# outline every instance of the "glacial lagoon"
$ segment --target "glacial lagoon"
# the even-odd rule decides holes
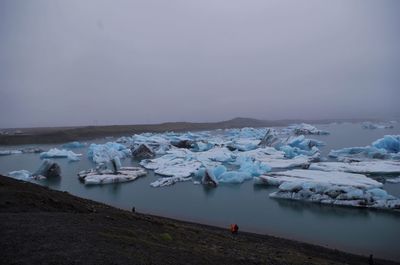
[[[202,185],[196,185],[191,181],[181,182],[165,187],[154,188],[149,185],[160,177],[150,170],[147,175],[132,182],[88,186],[78,180],[77,173],[96,166],[94,162],[87,159],[87,147],[73,149],[73,152],[84,154],[78,162],[69,162],[66,158],[54,159],[61,167],[62,177],[48,180],[32,181],[56,190],[68,191],[72,194],[108,204],[123,209],[129,210],[133,207],[139,212],[152,214],[228,228],[230,223],[237,223],[242,231],[246,231],[272,235],[307,242],[350,252],[396,260],[400,260],[398,241],[400,237],[400,212],[334,206],[305,202],[270,198],[269,194],[277,190],[277,187],[255,185],[252,180],[239,184],[222,184],[215,188]],[[318,129],[330,132],[330,135],[306,135],[307,138],[323,141],[326,145],[319,147],[323,159],[333,149],[368,145],[385,135],[400,135],[400,126],[397,122],[392,128],[365,129],[358,123],[339,124],[317,125]],[[27,153],[4,156],[0,156],[0,173],[4,175],[11,171],[25,169],[33,172],[39,167],[41,160],[38,154]],[[385,182],[386,176],[374,176],[377,181],[384,182],[383,189],[400,198],[400,183]],[[123,166],[139,166],[139,162],[129,158],[121,160]],[[52,145],[29,145],[47,150],[55,147],[62,149],[61,144]],[[115,138],[94,140],[87,143],[103,143],[117,140]],[[2,146],[0,149],[21,149],[29,146]]]

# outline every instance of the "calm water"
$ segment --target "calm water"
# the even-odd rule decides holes
[[[85,158],[86,148],[74,149],[74,152],[85,154],[80,162],[69,162],[65,159],[58,159],[62,172],[62,178],[57,180],[40,182],[40,184],[59,190],[67,191],[78,196],[102,202],[124,209],[131,209],[134,205],[137,211],[186,220],[226,227],[231,223],[238,223],[241,230],[273,235],[313,243],[354,253],[369,254],[390,259],[400,260],[400,248],[398,243],[400,238],[400,214],[388,212],[327,206],[310,203],[271,199],[267,196],[276,188],[261,188],[253,185],[251,181],[238,185],[222,185],[215,189],[210,189],[190,182],[180,183],[166,188],[152,188],[148,185],[158,177],[151,173],[145,177],[133,182],[98,186],[85,186],[79,182],[76,173],[84,169],[91,168],[95,165]],[[332,133],[327,136],[321,136],[309,137],[323,140],[327,145],[320,150],[324,156],[332,149],[354,146],[365,146],[386,134],[400,134],[400,127],[397,123],[394,129],[365,130],[358,124],[333,124],[316,126]],[[0,156],[0,173],[5,174],[10,171],[15,170],[26,169],[33,172],[38,168],[40,161],[38,154],[22,154],[9,156]],[[385,184],[384,189],[396,196],[400,196],[400,184]],[[135,161],[125,159],[123,165],[138,165]],[[39,145],[43,148],[60,147],[59,145]],[[107,140],[100,140],[94,142],[104,142]]]

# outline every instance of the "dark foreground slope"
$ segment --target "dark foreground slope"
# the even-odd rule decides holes
[[[65,192],[53,191],[37,185],[0,176],[0,264],[368,264],[368,258],[352,255],[307,244],[272,237],[240,232],[237,236],[231,236],[228,230],[124,211],[109,206],[73,196]],[[396,264],[386,261],[375,261],[375,264]]]

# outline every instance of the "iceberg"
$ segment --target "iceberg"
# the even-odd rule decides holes
[[[42,152],[40,155],[41,160],[42,159],[49,158],[68,158],[69,161],[78,161],[81,159],[78,157],[82,156],[81,154],[77,154],[71,151],[67,150],[64,149],[60,150],[56,148],[53,148],[46,152]]]
[[[400,183],[400,176],[396,178],[392,178],[386,179],[386,182],[396,184],[396,183]]]
[[[400,210],[400,199],[388,194],[387,192],[381,189],[382,184],[372,179],[360,174],[330,171],[332,172],[327,172],[315,170],[293,170],[284,172],[276,172],[256,178],[256,184],[265,184],[277,186],[279,190],[268,195],[272,198],[307,201],[325,204],[344,206],[397,210]]]
[[[264,136],[260,142],[258,143],[259,147],[264,147],[262,148],[269,147],[273,147],[277,149],[278,147],[282,145],[282,141],[281,139],[277,137],[276,132],[275,130],[268,128]]]
[[[12,171],[8,173],[8,176],[18,179],[23,180],[27,180],[34,179],[39,180],[48,178],[59,177],[61,173],[61,170],[59,165],[51,160],[45,158],[39,168],[35,173],[31,173],[30,171],[26,170],[24,170]]]
[[[193,178],[189,177],[173,176],[175,177],[166,177],[160,178],[150,184],[153,187],[158,187],[169,186],[174,184],[178,182],[182,182],[191,180]]]
[[[200,152],[207,151],[213,148],[215,145],[211,143],[204,141],[198,141],[194,143],[193,144],[192,151],[196,152]]]
[[[32,173],[26,170],[19,170],[17,171],[12,171],[8,173],[8,176],[12,177],[16,179],[23,180],[28,180],[33,177]]]
[[[331,150],[329,154],[330,157],[338,159],[340,161],[360,161],[368,159],[385,159],[400,160],[400,135],[385,135],[384,137],[377,140],[372,143],[371,146],[361,147],[353,147],[345,148],[337,150]]]
[[[240,166],[239,170],[240,172],[244,172],[250,175],[251,176],[259,176],[268,172],[271,171],[271,167],[270,167],[266,164],[263,163],[259,161],[254,161],[250,158],[242,158],[242,161],[240,162]]]
[[[295,124],[288,127],[288,128],[292,130],[294,134],[299,135],[328,135],[329,133],[330,132],[320,130],[313,126],[309,124],[303,123],[299,124]]]
[[[151,148],[145,144],[140,144],[137,148],[133,149],[131,149],[132,155],[134,158],[139,159],[147,159],[152,158],[156,155],[155,154]]]
[[[315,156],[311,156],[299,155],[291,159],[286,159],[284,151],[279,151],[271,147],[265,148],[258,148],[258,149],[245,152],[238,153],[237,156],[238,156],[237,161],[246,157],[250,157],[255,161],[259,161],[259,162],[268,166],[273,170],[282,169],[294,168],[299,167],[304,168],[308,168],[311,162],[319,158],[320,153],[316,153]]]
[[[253,178],[251,174],[247,172],[232,171],[228,171],[226,167],[222,165],[213,168],[209,168],[201,170],[196,174],[201,177],[202,177],[202,183],[206,185],[216,186],[220,183],[227,183],[238,184]]]
[[[248,139],[242,138],[238,138],[240,139],[235,139],[229,143],[227,145],[228,149],[233,150],[246,151],[253,150],[257,148],[260,142],[260,140]]]
[[[0,150],[0,156],[3,156],[17,154],[22,154],[23,152],[19,150]]]
[[[354,173],[371,174],[400,174],[400,161],[382,160],[368,160],[370,161],[353,162],[349,163],[341,162],[326,162],[312,163],[309,168],[313,170],[332,171],[337,171]]]
[[[32,175],[35,176],[42,176],[46,178],[50,178],[59,177],[61,173],[61,169],[59,165],[51,160],[47,159],[44,159],[38,170]]]
[[[105,184],[125,182],[136,180],[138,178],[147,174],[143,168],[137,167],[122,167],[116,171],[112,170],[104,169],[103,170],[97,169],[93,169],[79,172],[78,175],[79,179],[84,182],[85,185]]]
[[[399,153],[400,151],[400,135],[386,135],[382,138],[377,140],[372,143],[372,146],[379,149],[383,149],[387,151],[385,152],[392,153]]]
[[[367,122],[363,122],[361,125],[363,129],[390,129],[394,128],[393,124],[389,123],[379,123]]]
[[[114,142],[108,142],[104,144],[91,144],[88,149],[88,158],[92,160],[94,162],[98,164],[102,163],[106,163],[117,157],[121,159],[131,156],[131,150],[125,146],[121,144]]]
[[[64,148],[70,149],[75,148],[81,148],[85,147],[85,144],[83,144],[77,141],[73,141],[73,142],[66,143],[61,146]]]
[[[300,169],[296,169],[287,171],[279,172],[272,172],[258,177],[260,181],[270,185],[279,185],[285,182],[296,182],[294,183],[312,182],[321,184],[343,186],[349,186],[357,188],[369,188],[382,187],[383,184],[364,175],[344,172],[332,171],[306,170]]]

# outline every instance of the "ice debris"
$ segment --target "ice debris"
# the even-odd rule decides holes
[[[42,159],[49,158],[68,158],[69,161],[78,161],[81,159],[78,157],[82,156],[81,154],[77,154],[69,150],[65,150],[65,149],[60,150],[56,148],[53,148],[46,152],[42,152],[40,155],[41,160]]]

